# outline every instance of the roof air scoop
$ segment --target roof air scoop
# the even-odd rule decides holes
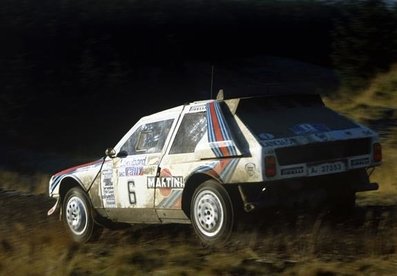
[[[216,100],[224,100],[224,90],[222,89],[221,88],[218,92],[217,97],[216,95]]]

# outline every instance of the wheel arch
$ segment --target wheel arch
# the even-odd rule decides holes
[[[71,189],[75,187],[77,187],[81,188],[84,193],[86,193],[86,191],[82,183],[77,179],[71,176],[66,176],[66,177],[62,179],[59,185],[59,192],[60,202],[62,203],[67,192]]]
[[[200,173],[195,173],[189,176],[185,183],[185,187],[182,194],[182,209],[187,217],[190,218],[190,205],[192,198],[194,192],[199,185],[208,180],[213,180],[221,184],[220,180],[215,178],[214,177],[210,175],[205,173],[199,172]]]

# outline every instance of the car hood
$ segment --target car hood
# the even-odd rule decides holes
[[[102,159],[86,163],[69,168],[56,173],[56,174],[52,175],[55,177],[68,174],[71,174],[78,171],[86,171],[96,167],[96,166],[102,162]]]

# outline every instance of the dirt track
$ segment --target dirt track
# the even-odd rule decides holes
[[[0,191],[0,274],[59,275],[75,275],[98,274],[116,275],[149,273],[154,274],[184,274],[193,275],[198,273],[219,275],[276,274],[318,275],[322,273],[370,274],[390,275],[397,270],[397,206],[366,206],[358,207],[350,214],[308,213],[264,213],[254,218],[256,224],[245,224],[236,234],[230,244],[222,248],[214,249],[203,248],[197,241],[189,225],[170,225],[136,226],[121,230],[105,230],[101,239],[94,244],[78,245],[70,240],[62,224],[55,216],[47,218],[46,213],[53,203],[47,197]]]

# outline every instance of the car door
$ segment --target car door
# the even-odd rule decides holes
[[[155,205],[159,218],[164,222],[176,222],[180,223],[185,221],[189,221],[182,210],[182,195],[185,184],[185,178],[191,173],[193,169],[206,162],[198,159],[194,152],[197,145],[202,140],[207,143],[207,122],[205,110],[205,104],[191,106],[183,111],[180,122],[176,128],[174,136],[167,150],[167,154],[162,158],[160,166],[161,168],[158,180],[155,198]]]
[[[111,164],[108,165],[108,174],[107,178],[112,181],[114,200],[111,197],[106,206],[106,198],[109,196],[104,195],[104,204],[109,217],[116,221],[134,223],[144,222],[149,223],[160,222],[154,209],[154,203],[155,187],[149,184],[155,180],[166,143],[169,139],[170,133],[174,125],[177,114],[173,113],[167,116],[163,116],[160,120],[156,119],[140,121],[129,136],[127,140],[121,145],[118,151],[122,157],[113,158]],[[109,189],[109,184],[110,180],[106,180],[106,174],[103,183],[103,192],[106,193]]]

